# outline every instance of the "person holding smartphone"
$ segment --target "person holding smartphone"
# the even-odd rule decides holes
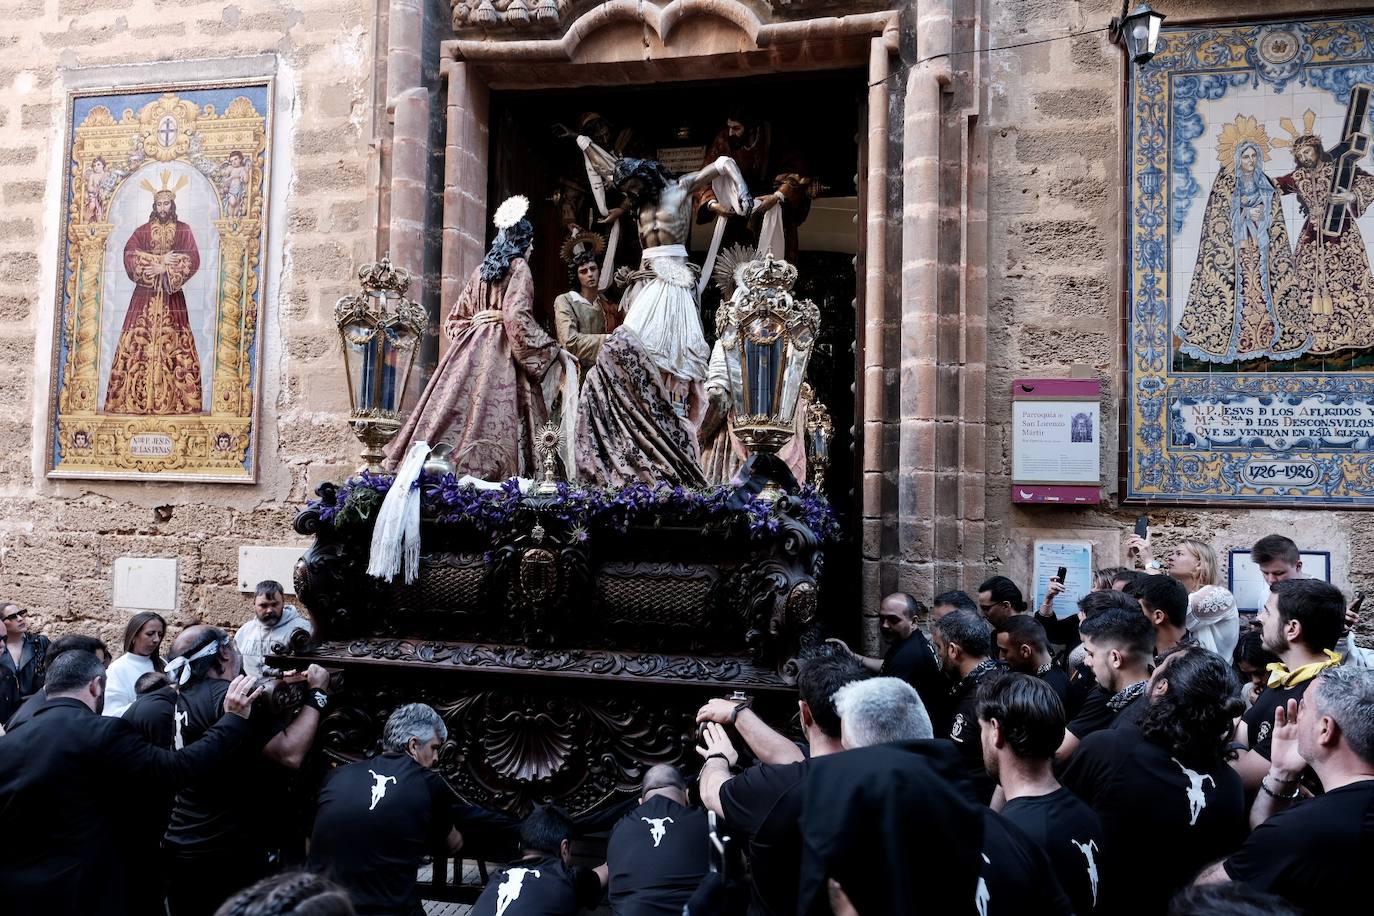
[[[1157,574],[1163,572],[1182,583],[1188,592],[1188,605],[1184,626],[1198,644],[1228,659],[1233,655],[1240,633],[1240,616],[1234,595],[1227,589],[1219,585],[1220,565],[1216,554],[1210,545],[1194,540],[1183,541],[1175,547],[1164,565],[1154,559],[1152,545],[1147,530],[1145,537],[1135,533],[1128,541],[1128,550],[1133,551],[1146,572]]]

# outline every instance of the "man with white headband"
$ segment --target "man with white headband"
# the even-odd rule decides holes
[[[263,708],[250,717],[250,738],[219,766],[196,780],[177,795],[164,841],[170,859],[168,903],[171,916],[209,916],[231,893],[267,875],[272,855],[292,831],[263,829],[275,816],[287,775],[281,768],[298,769],[310,747],[327,705],[328,671],[312,663],[300,678],[307,684],[306,702],[296,718],[283,726]],[[189,627],[174,642],[166,671],[177,690],[171,739],[175,748],[194,745],[219,718],[228,685],[242,669],[242,657],[227,631],[204,625]]]

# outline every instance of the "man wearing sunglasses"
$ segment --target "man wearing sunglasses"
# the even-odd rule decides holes
[[[24,700],[42,688],[49,647],[48,637],[29,633],[28,611],[14,602],[0,603],[0,619],[4,623],[5,651],[0,653],[0,723],[7,721]]]

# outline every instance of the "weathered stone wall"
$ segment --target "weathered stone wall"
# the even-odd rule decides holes
[[[1334,583],[1346,590],[1374,588],[1374,533],[1367,513],[1326,510],[1176,509],[1115,509],[1122,382],[1121,241],[1125,227],[1122,209],[1122,133],[1124,52],[1101,33],[989,54],[988,77],[989,215],[987,514],[986,572],[1003,572],[1025,584],[1031,577],[1031,543],[1036,537],[1092,540],[1098,567],[1124,561],[1124,541],[1137,514],[1149,511],[1156,539],[1165,548],[1187,537],[1211,543],[1224,563],[1227,548],[1249,546],[1264,533],[1285,532],[1305,548],[1331,550]],[[1012,507],[1010,489],[1010,380],[1023,375],[1066,375],[1072,364],[1089,365],[1103,382],[1103,471],[1109,503],[1102,508]],[[1110,0],[991,0],[988,7],[991,46],[1104,27],[1121,8]],[[1169,16],[1166,25],[1239,14],[1235,3],[1154,0],[1154,6]],[[1249,16],[1321,12],[1328,3],[1256,0],[1242,11]],[[973,588],[984,570],[969,569],[964,584]]]
[[[200,619],[221,624],[243,620],[248,603],[237,590],[238,548],[244,544],[301,544],[290,529],[291,518],[317,480],[340,477],[359,450],[339,418],[347,403],[331,317],[334,300],[350,288],[357,263],[372,258],[373,221],[367,190],[375,4],[364,0],[6,0],[0,20],[0,312],[0,594],[30,606],[41,631],[94,630],[117,642],[128,613],[112,606],[112,561],[121,556],[178,558],[178,624]],[[263,332],[259,481],[255,486],[47,481],[42,460],[59,241],[66,91],[71,87],[187,81],[262,72],[276,69],[279,100]],[[166,506],[171,518],[161,522],[153,509]],[[134,76],[129,65],[150,64]]]

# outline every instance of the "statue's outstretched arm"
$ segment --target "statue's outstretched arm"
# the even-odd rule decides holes
[[[680,180],[691,193],[722,178],[732,183],[741,204],[741,214],[748,214],[752,208],[752,201],[748,187],[737,164],[732,158],[722,156],[698,171],[683,176]]]
[[[599,146],[588,137],[584,135],[579,135],[576,141],[579,147],[583,152],[587,162],[606,184],[611,184],[618,157]]]

